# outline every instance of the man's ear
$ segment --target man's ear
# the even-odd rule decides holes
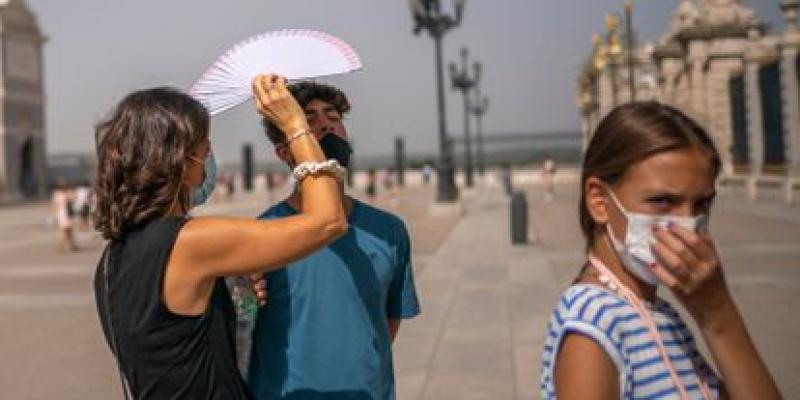
[[[597,177],[589,177],[584,184],[584,191],[585,195],[583,200],[591,217],[597,225],[602,225],[607,223],[609,219],[607,204],[607,199],[603,182]]]

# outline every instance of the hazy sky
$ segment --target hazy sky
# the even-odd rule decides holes
[[[425,34],[415,37],[412,33],[412,22],[406,0],[231,0],[221,1],[199,0],[27,0],[49,40],[45,46],[45,74],[47,94],[48,153],[92,152],[94,124],[122,97],[131,90],[163,85],[187,89],[218,56],[239,40],[266,31],[284,28],[307,28],[325,31],[348,41],[360,54],[365,70],[329,80],[347,91],[354,109],[346,124],[360,154],[390,154],[395,135],[404,135],[410,152],[436,152],[437,127],[433,43]],[[486,134],[510,132],[541,132],[578,129],[579,123],[575,102],[575,76],[584,57],[590,51],[592,33],[602,31],[604,13],[621,10],[621,0],[467,0],[463,24],[445,37],[445,62],[457,61],[460,46],[468,45],[471,55],[484,63],[483,91],[492,101],[484,122]],[[253,142],[262,161],[268,151],[250,102],[212,119],[212,143],[221,162],[237,162],[243,142]],[[637,0],[636,5],[636,27],[643,40],[655,39],[666,29],[668,18],[678,0]],[[777,0],[746,0],[775,30],[783,27]],[[447,82],[449,131],[458,135],[462,132],[462,101],[459,93],[451,91]],[[442,0],[447,11],[451,2]]]

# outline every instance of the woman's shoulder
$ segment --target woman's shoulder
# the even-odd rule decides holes
[[[136,247],[157,248],[164,247],[170,249],[172,248],[178,233],[183,227],[189,219],[183,216],[160,216],[151,218],[129,228],[116,243],[125,247],[132,246]]]

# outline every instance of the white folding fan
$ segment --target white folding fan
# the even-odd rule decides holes
[[[290,80],[297,80],[351,72],[362,68],[361,61],[352,47],[337,37],[319,31],[295,29],[287,29],[268,32],[248,38],[237,44],[221,56],[190,89],[189,94],[205,105],[211,115],[215,115],[241,104],[252,97],[252,80],[256,75],[266,73],[277,73]]]

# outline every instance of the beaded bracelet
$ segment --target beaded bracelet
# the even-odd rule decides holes
[[[314,162],[308,161],[302,162],[295,167],[292,173],[296,181],[299,182],[310,175],[317,175],[323,172],[331,173],[339,180],[343,179],[346,169],[340,165],[337,160],[332,159],[321,162]]]

